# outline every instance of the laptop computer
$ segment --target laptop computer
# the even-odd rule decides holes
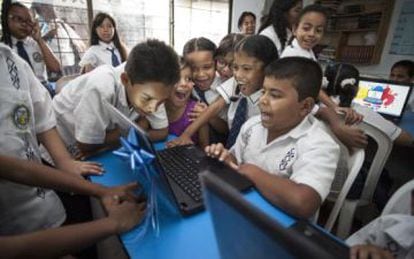
[[[357,94],[353,101],[353,102],[369,108],[379,113],[387,119],[397,122],[402,118],[404,111],[409,99],[414,84],[397,82],[389,80],[379,79],[364,77],[360,77],[359,82],[359,86]]]
[[[154,165],[169,188],[181,214],[186,215],[192,214],[203,209],[203,199],[200,180],[198,176],[201,171],[210,169],[220,174],[222,178],[232,186],[241,191],[248,189],[252,184],[249,180],[222,162],[209,157],[199,148],[194,145],[179,146],[158,151],[156,151],[153,144],[148,137],[147,133],[107,101],[103,100],[104,104],[115,123],[119,124],[123,128],[131,127],[135,130],[141,148],[155,155],[155,161]]]
[[[317,259],[332,258],[349,258],[349,247],[340,240],[318,227],[304,220],[296,220],[289,217],[289,224],[283,223],[271,217],[254,205],[246,200],[238,191],[227,183],[218,175],[208,170],[201,175],[207,209],[210,212],[212,220],[217,243],[219,250],[220,258],[226,259],[261,258],[313,258]]]

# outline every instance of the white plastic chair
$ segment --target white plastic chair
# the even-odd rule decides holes
[[[348,169],[348,174],[345,181],[342,186],[337,197],[332,199],[328,198],[329,201],[333,201],[334,205],[325,224],[324,228],[331,231],[338,216],[343,204],[350,189],[360,170],[363,164],[365,156],[365,153],[363,149],[357,149],[353,154],[349,156],[348,161],[349,171]]]
[[[411,201],[414,197],[412,197],[412,192],[414,189],[414,180],[411,180],[399,188],[392,196],[387,203],[382,212],[381,215],[396,214],[411,214]]]
[[[340,212],[337,233],[338,236],[344,239],[349,235],[357,207],[364,206],[370,204],[381,173],[390,154],[393,144],[392,140],[378,128],[365,122],[359,123],[359,126],[369,136],[377,143],[378,147],[376,151],[371,165],[368,171],[367,176],[360,198],[351,200],[347,199],[344,202]]]

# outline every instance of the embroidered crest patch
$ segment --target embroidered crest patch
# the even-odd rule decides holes
[[[289,150],[285,156],[281,161],[279,165],[279,170],[281,171],[286,170],[287,166],[289,165],[290,161],[292,161],[295,156],[296,153],[295,148],[291,148],[293,149]]]
[[[38,63],[42,62],[43,59],[41,53],[37,52],[34,52],[32,55],[34,61]]]
[[[13,121],[16,127],[22,130],[27,129],[28,125],[30,121],[30,115],[31,117],[30,111],[28,107],[24,105],[17,105],[13,112]]]

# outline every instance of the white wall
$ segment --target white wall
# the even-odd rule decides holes
[[[414,1],[414,0],[395,0],[394,7],[389,26],[380,62],[379,64],[366,66],[358,66],[358,68],[362,74],[370,75],[387,78],[389,74],[389,70],[394,63],[402,59],[407,59],[414,60],[414,55],[393,55],[389,54],[390,47],[393,36],[393,33],[396,26],[403,2],[406,1]],[[256,14],[257,18],[257,24],[256,29],[260,28],[259,27],[259,22],[261,15],[261,11],[264,4],[264,0],[233,0],[232,23],[232,32],[239,32],[237,26],[237,22],[239,17],[242,12],[247,10],[252,12]],[[314,0],[305,0],[304,5],[310,4]]]
[[[256,33],[259,28],[260,24],[261,11],[263,7],[264,3],[264,0],[233,0],[232,17],[232,23],[231,32],[235,32],[235,33],[239,32],[239,30],[237,24],[239,17],[240,16],[242,12],[247,11],[253,12],[256,16]]]
[[[371,75],[381,77],[387,78],[389,74],[391,66],[396,62],[402,59],[407,59],[414,60],[414,55],[393,55],[389,54],[390,46],[393,38],[394,30],[396,26],[403,2],[406,1],[414,1],[414,0],[396,0],[394,4],[394,8],[391,19],[387,37],[385,43],[382,54],[380,63],[375,65],[363,66],[357,66],[361,74]]]

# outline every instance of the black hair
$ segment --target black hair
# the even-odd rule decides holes
[[[184,58],[189,54],[196,51],[211,51],[214,58],[217,47],[211,40],[203,37],[198,37],[200,38],[193,38],[186,42],[183,49],[183,54]]]
[[[109,19],[112,24],[114,28],[114,35],[112,40],[116,48],[119,50],[121,57],[122,62],[123,62],[127,59],[127,55],[126,50],[124,46],[121,42],[119,38],[115,20],[108,14],[107,13],[99,12],[94,18],[92,22],[91,30],[90,35],[90,46],[99,44],[99,37],[96,31],[97,27],[99,27],[103,22],[106,18]]]
[[[8,22],[8,17],[10,9],[15,6],[18,7],[24,8],[28,10],[29,10],[29,8],[22,4],[18,2],[13,2],[10,0],[4,0],[2,4],[1,16],[2,34],[0,41],[3,42],[11,47],[12,47],[11,33],[10,32]]]
[[[397,67],[404,67],[408,72],[409,77],[412,78],[414,75],[414,62],[410,60],[402,60],[393,64],[393,65],[391,69],[392,70]]]
[[[281,45],[281,49],[282,51],[285,47],[288,40],[287,36],[286,29],[290,27],[289,23],[287,19],[287,14],[291,8],[292,8],[302,0],[274,0],[274,1],[270,9],[269,13],[264,19],[259,29],[259,33],[272,24],[274,30],[278,37],[280,41]]]
[[[132,50],[129,55],[125,66],[125,70],[132,84],[139,83],[143,83],[151,81],[156,82],[160,82],[168,86],[172,86],[178,82],[180,78],[180,69],[178,60],[178,56],[172,48],[161,41],[155,39],[151,39],[136,45]]]
[[[328,16],[328,12],[326,8],[326,7],[323,6],[318,4],[311,4],[313,5],[309,5],[303,8],[300,13],[298,18],[297,23],[298,24],[303,17],[303,16],[307,14],[307,13],[314,12],[321,14],[325,17],[325,18],[327,22]],[[325,26],[326,28],[326,23]]]
[[[256,20],[256,15],[254,13],[247,11],[243,11],[238,20],[238,27],[240,30],[244,21],[245,17],[250,16],[252,16],[255,22]]]
[[[270,77],[283,80],[284,79],[290,80],[298,93],[299,101],[301,101],[308,97],[311,97],[315,100],[317,100],[321,85],[322,81],[322,71],[318,63],[310,59],[296,56],[297,57],[288,57],[282,58],[273,62],[266,67],[265,72],[265,77]]]
[[[341,63],[337,63],[335,64],[331,64],[326,67],[324,74],[328,82],[326,91],[329,96],[339,96],[340,103],[339,104],[340,107],[350,107],[352,102],[358,91],[359,75],[359,70],[352,65]]]
[[[245,38],[246,36],[243,34],[235,33],[231,33],[227,35],[220,41],[220,42],[218,47],[215,53],[215,56],[225,56],[227,53],[235,51],[234,50],[234,49],[238,42],[239,42]]]
[[[265,36],[261,35],[253,35],[245,38],[238,43],[235,47],[235,53],[240,51],[245,52],[248,56],[256,58],[263,62],[265,66],[266,66],[274,60],[279,58],[278,52],[275,46],[271,40]]]
[[[192,68],[191,67],[187,60],[185,59],[183,59],[185,58],[181,56],[177,57],[179,58],[179,64],[180,70],[182,70],[187,67],[188,67]]]

